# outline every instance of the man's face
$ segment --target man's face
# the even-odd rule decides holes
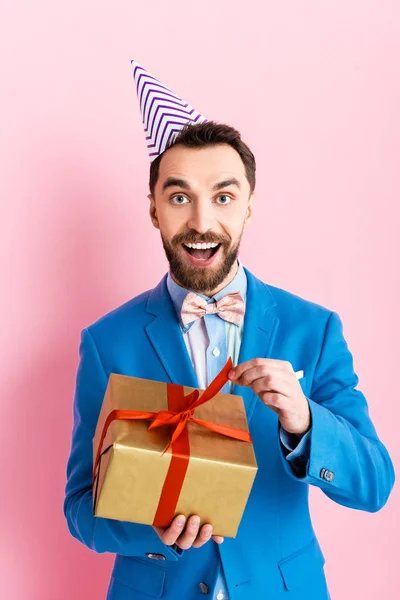
[[[218,290],[235,268],[241,238],[244,227],[250,219],[252,208],[252,197],[244,166],[240,156],[231,146],[224,144],[199,148],[187,148],[178,144],[168,150],[162,158],[160,165],[159,176],[154,192],[154,197],[149,195],[151,203],[150,214],[154,226],[160,229],[163,244],[174,280],[185,288],[204,293]],[[202,243],[201,249],[194,246]]]

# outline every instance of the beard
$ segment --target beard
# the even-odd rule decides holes
[[[242,227],[242,232],[237,242],[231,247],[231,238],[226,235],[218,235],[210,233],[206,233],[202,235],[193,230],[186,233],[176,234],[169,243],[161,234],[162,243],[165,253],[170,266],[171,273],[178,284],[186,289],[201,293],[209,292],[219,287],[228,276],[238,256],[243,231]],[[220,247],[218,251],[220,255],[217,259],[219,266],[212,265],[208,267],[196,267],[188,263],[182,255],[182,243],[203,243],[219,243]]]

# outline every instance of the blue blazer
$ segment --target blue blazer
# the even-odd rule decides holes
[[[329,599],[324,573],[324,558],[311,523],[308,500],[309,485],[317,486],[335,502],[355,509],[376,512],[386,503],[394,482],[394,470],[387,451],[379,439],[369,416],[365,396],[356,388],[358,381],[337,314],[282,290],[263,283],[246,270],[248,281],[248,300],[239,362],[265,357],[290,361],[295,371],[304,370],[302,385],[310,406],[312,418],[311,443],[302,474],[295,474],[279,441],[277,415],[263,404],[250,388],[236,386],[233,392],[243,396],[259,469],[237,536],[218,546],[212,540],[201,548],[179,551],[164,545],[151,526],[94,517],[92,509],[92,440],[110,372],[197,387],[197,381],[166,286],[166,276],[156,288],[132,299],[82,331],[74,404],[74,420],[71,451],[68,463],[64,511],[71,534],[93,551],[116,553],[116,558],[107,595],[108,600],[199,599],[213,589],[222,560],[231,600],[248,600],[252,598],[304,600]],[[164,560],[153,560],[153,554],[163,555]]]

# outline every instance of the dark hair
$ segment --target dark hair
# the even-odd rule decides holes
[[[150,169],[149,186],[151,194],[154,194],[154,189],[158,179],[160,163],[165,152],[171,147],[179,144],[189,148],[196,148],[221,144],[227,144],[237,151],[243,162],[247,178],[252,192],[254,191],[256,179],[256,168],[255,157],[247,145],[242,140],[239,131],[230,126],[210,121],[204,123],[194,124],[190,123],[186,124],[172,143],[151,164]]]

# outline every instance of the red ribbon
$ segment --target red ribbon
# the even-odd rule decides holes
[[[163,454],[172,446],[172,455],[170,464],[161,494],[153,525],[163,527],[169,526],[175,515],[175,511],[190,459],[189,436],[187,426],[188,422],[193,422],[214,432],[235,439],[251,443],[251,438],[248,432],[234,428],[198,419],[193,416],[196,408],[209,401],[216,395],[229,379],[228,374],[232,367],[232,360],[230,357],[225,366],[202,394],[195,390],[185,397],[183,386],[174,384],[167,384],[169,410],[154,412],[127,410],[114,410],[110,412],[103,427],[94,464],[93,477],[94,482],[103,444],[109,426],[113,420],[151,420],[149,430],[168,425],[173,427],[171,439]]]

